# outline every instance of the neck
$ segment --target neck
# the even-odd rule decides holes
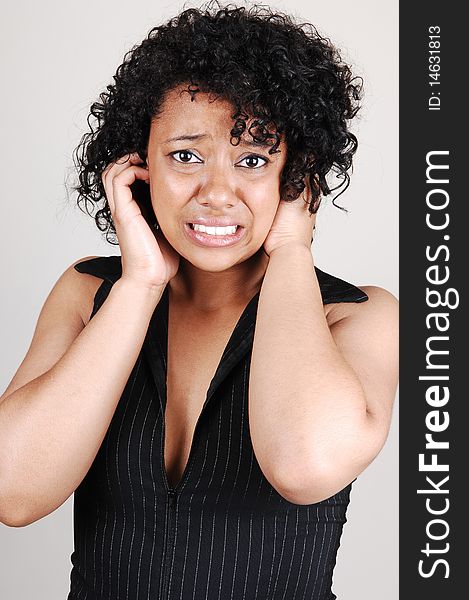
[[[261,249],[247,260],[221,272],[212,272],[204,271],[195,267],[185,259],[181,257],[177,275],[168,283],[172,296],[177,303],[189,306],[193,309],[204,313],[217,311],[227,306],[235,306],[244,305],[260,290],[269,259],[268,255]]]

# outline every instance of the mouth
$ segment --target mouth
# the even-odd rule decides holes
[[[193,230],[200,231],[209,235],[227,235],[234,234],[241,225],[219,226],[205,226],[200,224],[188,223],[189,227]]]
[[[186,234],[192,242],[205,247],[223,247],[230,246],[238,242],[244,237],[245,229],[243,226],[237,224],[221,227],[217,226],[215,227],[205,226],[200,224],[188,223],[184,223],[184,229]]]

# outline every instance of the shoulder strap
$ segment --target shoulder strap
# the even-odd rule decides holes
[[[315,266],[316,273],[320,287],[324,305],[325,304],[343,302],[362,302],[368,300],[368,295],[362,290],[356,286],[342,279],[327,273],[316,267]]]
[[[90,274],[103,280],[102,284],[98,288],[94,297],[93,308],[90,317],[91,320],[103,303],[108,295],[113,285],[122,275],[121,260],[121,256],[113,256],[98,257],[82,261],[74,265],[74,269],[82,273]]]
[[[122,275],[121,255],[112,255],[88,259],[78,263],[73,267],[79,272],[91,274],[104,280],[108,284],[99,288],[94,304],[101,304],[112,286]],[[343,302],[362,302],[368,300],[368,295],[362,290],[356,286],[340,278],[325,272],[315,266],[316,273],[320,287],[322,298],[324,304]],[[96,306],[93,314],[99,308]]]
[[[106,256],[89,259],[80,262],[74,265],[75,270],[84,273],[90,274],[107,281],[112,284],[116,282],[122,275],[121,256],[117,255],[110,256]]]

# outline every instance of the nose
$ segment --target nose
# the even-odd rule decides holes
[[[212,168],[205,170],[195,197],[198,203],[202,206],[216,210],[221,210],[233,207],[238,201],[234,183],[231,178],[228,170],[221,165],[217,166],[213,165]]]

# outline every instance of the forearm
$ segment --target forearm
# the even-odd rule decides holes
[[[289,245],[272,251],[260,293],[250,372],[249,417],[251,435],[256,456],[265,473],[273,479],[282,479],[284,473],[294,478],[295,474],[332,465],[334,461],[348,453],[350,462],[354,460],[350,453],[356,446],[360,435],[367,426],[366,403],[361,385],[355,373],[343,358],[334,341],[327,322],[311,253],[306,247]]]
[[[6,397],[0,406],[0,513],[10,515],[13,508],[18,514],[44,516],[62,504],[78,486],[91,466],[106,433],[120,397],[141,349],[151,316],[161,295],[137,289],[125,282],[117,281],[100,309],[75,339],[65,354],[51,369]]]

